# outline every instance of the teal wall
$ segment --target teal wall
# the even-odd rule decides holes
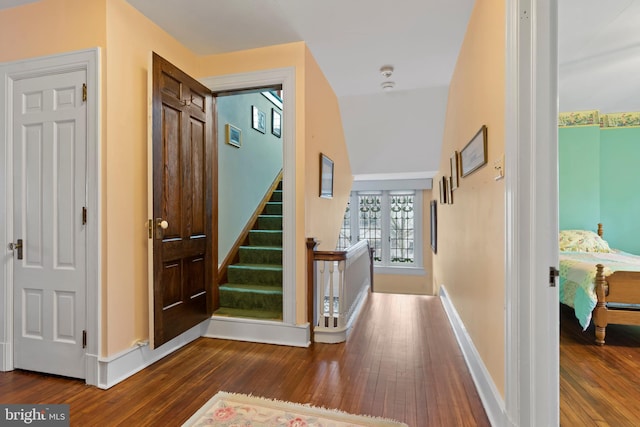
[[[601,218],[604,225],[604,237],[610,244],[619,249],[636,254],[640,254],[640,128],[632,128],[608,129],[604,128],[600,134],[601,161],[600,192]]]
[[[604,224],[604,237],[612,247],[631,253],[640,254],[640,128],[600,128],[595,126],[559,128],[559,183],[560,229],[580,229],[595,230],[598,221]]]
[[[218,161],[219,232],[218,237],[219,246],[218,262],[221,263],[227,255],[238,237],[283,166],[283,139],[271,134],[272,108],[282,114],[282,110],[259,92],[217,97]],[[266,114],[266,132],[262,133],[252,128],[251,109],[253,104]],[[227,123],[234,125],[242,131],[242,142],[239,148],[226,143],[225,128]]]
[[[559,128],[559,215],[560,229],[575,229],[596,230],[597,224],[601,222],[600,195],[600,128],[596,126]]]

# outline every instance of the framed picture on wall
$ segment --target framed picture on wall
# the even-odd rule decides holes
[[[457,189],[458,187],[458,180],[459,176],[458,171],[458,153],[459,152],[455,151],[454,152],[450,159],[451,179],[451,190],[453,191]]]
[[[320,197],[329,199],[333,198],[333,186],[334,164],[332,160],[324,154],[320,154]]]
[[[440,204],[447,204],[448,202],[448,192],[449,194],[448,185],[448,179],[445,175],[439,181]]]
[[[478,169],[487,163],[488,160],[487,155],[487,128],[484,124],[466,146],[461,151],[460,156],[461,176],[465,177]]]
[[[228,123],[225,126],[225,135],[226,143],[235,147],[240,148],[241,144],[241,129],[238,128]]]
[[[282,122],[281,113],[275,109],[273,107],[272,109],[272,126],[271,133],[279,138],[281,137],[281,126]]]
[[[430,225],[431,245],[433,252],[437,254],[437,201],[433,199],[430,203]]]
[[[266,114],[255,106],[251,106],[252,122],[252,128],[262,133],[266,133]]]

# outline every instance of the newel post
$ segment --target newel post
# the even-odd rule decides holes
[[[311,237],[306,239],[307,255],[307,315],[310,326],[311,337],[311,341],[313,341],[313,332],[315,325],[315,305],[314,298],[316,287],[316,277],[314,255],[315,249],[319,242],[314,238]]]

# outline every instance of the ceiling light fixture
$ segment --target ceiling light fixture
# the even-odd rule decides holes
[[[393,66],[389,65],[385,65],[380,68],[380,72],[384,78],[388,78],[393,74],[394,68]]]
[[[381,86],[384,91],[391,91],[395,86],[395,82],[391,81],[386,81],[381,83]]]

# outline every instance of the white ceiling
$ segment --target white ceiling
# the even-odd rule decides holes
[[[397,69],[393,77],[398,91],[433,86],[448,85],[474,1],[470,0],[405,0],[393,2],[378,0],[157,0],[129,0],[127,1],[191,49],[200,54],[213,54],[303,40],[309,47],[338,96],[379,93],[382,79],[378,70],[382,65],[391,64]]]
[[[559,101],[560,111],[574,111],[596,109],[605,112],[640,111],[640,0],[559,0]]]
[[[446,101],[444,97],[475,0],[404,0],[392,2],[379,0],[126,0],[193,51],[202,54],[213,54],[302,40],[307,43],[339,99],[353,174],[433,173],[438,169],[443,125],[435,120],[445,116]],[[559,111],[598,109],[603,112],[640,111],[640,0],[559,0]],[[396,87],[391,93],[382,93],[379,69],[384,64],[393,64]],[[30,3],[36,0],[0,0],[0,9]]]

